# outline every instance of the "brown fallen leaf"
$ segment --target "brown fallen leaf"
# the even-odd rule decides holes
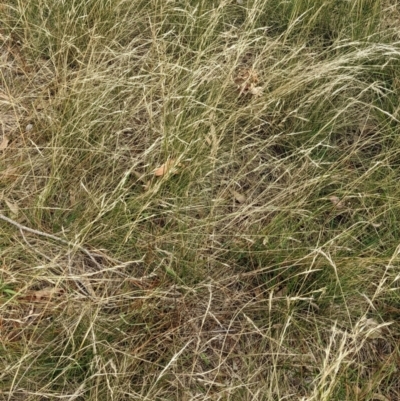
[[[9,139],[4,135],[2,140],[0,144],[0,150],[4,150],[8,147],[9,141]]]
[[[46,287],[41,290],[35,291],[33,291],[28,294],[27,293],[27,298],[32,302],[38,302],[45,301],[49,300],[55,296],[61,295],[64,291],[63,290],[59,288],[50,287]]]
[[[244,203],[246,201],[246,197],[238,192],[232,189],[230,191],[233,196],[234,196],[235,200],[239,203]]]
[[[175,165],[175,159],[168,159],[166,162],[156,169],[154,171],[154,175],[158,177],[160,177],[166,175],[167,173],[172,171]]]

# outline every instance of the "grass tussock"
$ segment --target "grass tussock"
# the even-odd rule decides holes
[[[5,0],[0,7],[0,218],[0,399],[5,400],[275,400],[399,400],[399,346],[400,130],[400,65],[399,8],[396,1],[280,0],[205,1],[48,0],[18,1]]]

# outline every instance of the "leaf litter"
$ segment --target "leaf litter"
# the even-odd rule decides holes
[[[238,203],[244,203],[246,201],[246,197],[242,194],[236,191],[237,190],[230,189],[230,191],[233,196]]]
[[[158,177],[161,177],[165,175],[170,172],[175,174],[176,172],[175,165],[176,167],[176,160],[174,159],[169,159],[159,167],[154,170],[154,175]]]
[[[10,210],[13,215],[17,216],[19,211],[18,205],[15,203],[9,201],[9,200],[6,199],[4,200],[6,204]]]
[[[8,137],[4,135],[1,142],[0,143],[0,150],[4,150],[8,147],[9,141]]]

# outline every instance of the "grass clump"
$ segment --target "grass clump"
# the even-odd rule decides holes
[[[399,395],[399,220],[399,95],[400,89],[398,8],[395,1],[281,1],[275,0],[211,1],[35,0],[27,2],[6,0],[1,7],[0,100],[0,189],[1,193],[0,266],[0,395],[3,400],[36,400],[66,398],[77,400],[397,400]]]

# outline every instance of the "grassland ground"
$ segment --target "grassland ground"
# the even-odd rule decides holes
[[[396,0],[219,0],[30,0],[3,0],[0,9],[0,401],[74,400],[125,401],[129,400],[314,401],[396,401],[400,399],[400,124],[400,6]]]

